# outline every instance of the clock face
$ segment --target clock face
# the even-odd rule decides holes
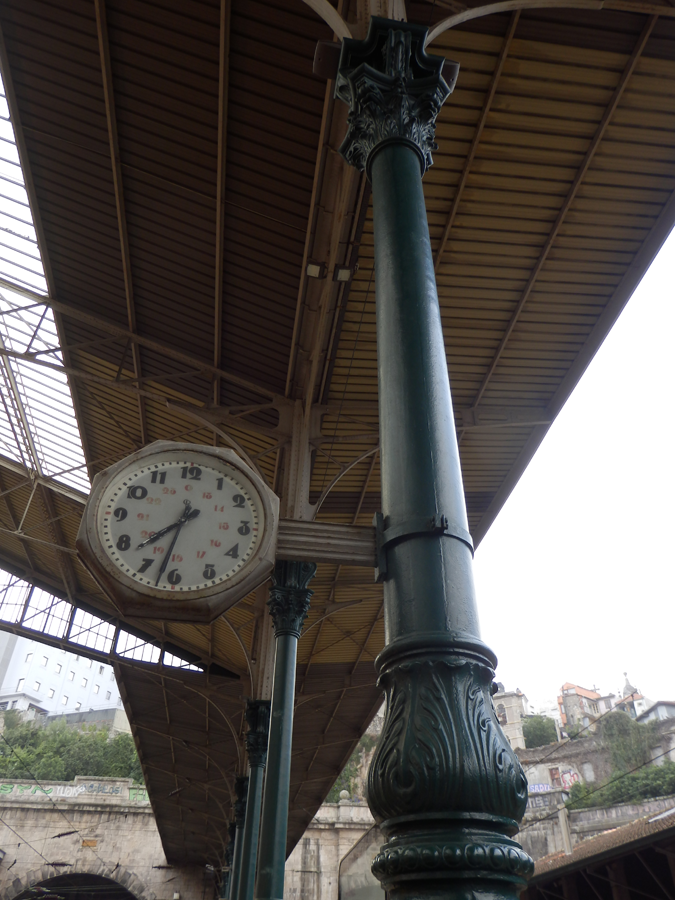
[[[265,524],[263,506],[257,491],[246,477],[234,467],[214,456],[198,453],[189,454],[166,453],[159,457],[149,456],[122,470],[104,491],[98,506],[96,527],[103,550],[120,573],[138,585],[140,591],[151,589],[170,592],[187,592],[201,590],[226,582],[251,561],[262,538]]]

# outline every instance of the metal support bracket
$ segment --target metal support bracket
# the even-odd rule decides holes
[[[375,576],[377,583],[385,580],[387,576],[387,548],[390,544],[413,537],[428,536],[445,536],[453,538],[462,542],[469,548],[473,557],[474,551],[473,541],[469,532],[454,522],[449,521],[447,517],[441,514],[435,514],[431,516],[419,516],[411,517],[400,523],[392,525],[385,529],[383,513],[379,512],[374,515],[373,522],[376,534],[376,556],[377,562]]]

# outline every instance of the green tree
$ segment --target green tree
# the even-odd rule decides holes
[[[19,716],[8,710],[4,715],[4,729],[0,743],[0,778],[26,779],[70,781],[79,775],[97,777],[128,777],[139,783],[143,782],[140,764],[131,735],[119,734],[110,739],[108,729],[96,728],[84,731],[71,728],[61,720],[44,726],[31,722],[22,722]]]
[[[572,786],[567,806],[572,809],[595,807],[607,807],[619,804],[675,794],[675,763],[667,759],[662,765],[650,765],[628,774],[617,773],[604,785],[597,789],[577,782]]]
[[[557,734],[553,719],[539,715],[534,715],[523,720],[523,731],[526,747],[529,748],[539,747],[558,741]]]
[[[366,754],[372,750],[378,740],[372,735],[366,733],[361,738],[346,765],[338,777],[326,798],[325,802],[330,803],[338,803],[340,798],[339,795],[342,790],[347,790],[351,797],[354,793],[356,788],[356,781],[363,757],[362,754]]]
[[[603,745],[609,750],[613,769],[617,772],[626,772],[648,762],[651,756],[651,746],[654,741],[657,722],[651,722],[643,724],[638,723],[623,711],[613,712],[603,720],[601,733]]]

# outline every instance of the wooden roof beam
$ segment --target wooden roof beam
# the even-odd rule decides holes
[[[95,0],[97,30],[108,131],[114,188],[126,299],[129,329],[133,334],[137,330],[129,243],[117,125],[106,13],[105,0]],[[149,442],[144,398],[139,395],[137,399],[141,439],[142,446]],[[142,375],[140,349],[138,343],[132,343],[133,366],[136,378],[140,381]]]
[[[498,347],[486,372],[471,407],[475,409],[484,395],[488,385],[523,309],[534,287],[535,282],[545,263],[565,218],[576,196],[580,186],[590,166],[611,119],[622,97],[629,80],[646,45],[658,18],[656,15],[650,15],[647,20],[623,71],[609,103],[606,108],[579,168],[570,187],[517,304]]]
[[[66,317],[75,319],[91,327],[149,349],[159,354],[193,367],[199,372],[218,377],[260,396],[276,398],[275,392],[240,376],[216,367],[200,359],[154,339],[142,336],[75,305],[58,300],[50,287],[50,294],[46,296],[14,284],[6,279],[0,278],[0,287],[6,287],[21,295],[29,297],[37,302],[50,307],[54,312]]]
[[[436,251],[433,270],[437,273],[440,266],[449,235],[461,201],[471,167],[477,151],[509,50],[511,46],[520,15],[520,10],[516,10],[511,17],[509,26],[501,48],[497,62],[476,128],[474,135],[450,209],[439,245]]]
[[[12,528],[16,533],[18,530],[18,522],[10,499],[0,470],[0,496],[2,496]],[[29,542],[22,537],[18,536],[23,551],[27,561],[31,569],[36,569],[35,561],[32,555]]]
[[[215,251],[214,366],[217,370],[221,367],[222,348],[223,285],[224,267],[225,192],[228,102],[229,92],[229,62],[231,3],[227,0],[221,0],[220,9],[219,78],[218,124],[217,171],[216,244]],[[214,380],[214,403],[220,404],[220,378],[216,376]]]
[[[291,808],[296,801],[307,776],[315,761],[321,747],[330,728],[337,716],[339,707],[347,692],[348,688],[345,686],[341,691],[335,703],[328,722],[323,731],[321,738],[322,743],[317,745],[311,759],[306,767],[302,780],[291,803]],[[353,666],[349,677],[350,681],[362,659],[366,651],[367,645],[379,620],[383,614],[384,607],[384,603],[382,603],[379,610],[370,627],[361,647],[357,658]],[[353,745],[348,752],[353,752]],[[346,764],[347,760],[346,758],[343,764]],[[346,726],[346,723],[341,723]]]

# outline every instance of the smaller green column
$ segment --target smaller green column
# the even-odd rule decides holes
[[[253,900],[258,844],[264,774],[267,756],[270,714],[270,701],[262,700],[247,700],[245,715],[249,730],[246,735],[245,739],[250,769],[249,774],[248,793],[242,843],[241,873],[239,880],[238,895],[231,900]]]
[[[236,826],[233,820],[228,827],[228,842],[225,848],[223,863],[222,875],[219,894],[219,900],[229,900],[233,858],[233,853],[236,834]]]
[[[233,852],[229,894],[230,900],[237,900],[241,875],[242,863],[243,832],[245,821],[249,776],[237,776],[235,780],[235,788],[236,800],[234,804],[234,809],[236,829]]]
[[[289,800],[293,719],[297,650],[297,645],[313,592],[306,587],[316,571],[316,564],[293,561],[277,562],[274,572],[268,604],[273,621],[276,645],[268,753],[268,764],[261,819],[258,873],[255,895],[258,900],[282,900],[283,894]]]

